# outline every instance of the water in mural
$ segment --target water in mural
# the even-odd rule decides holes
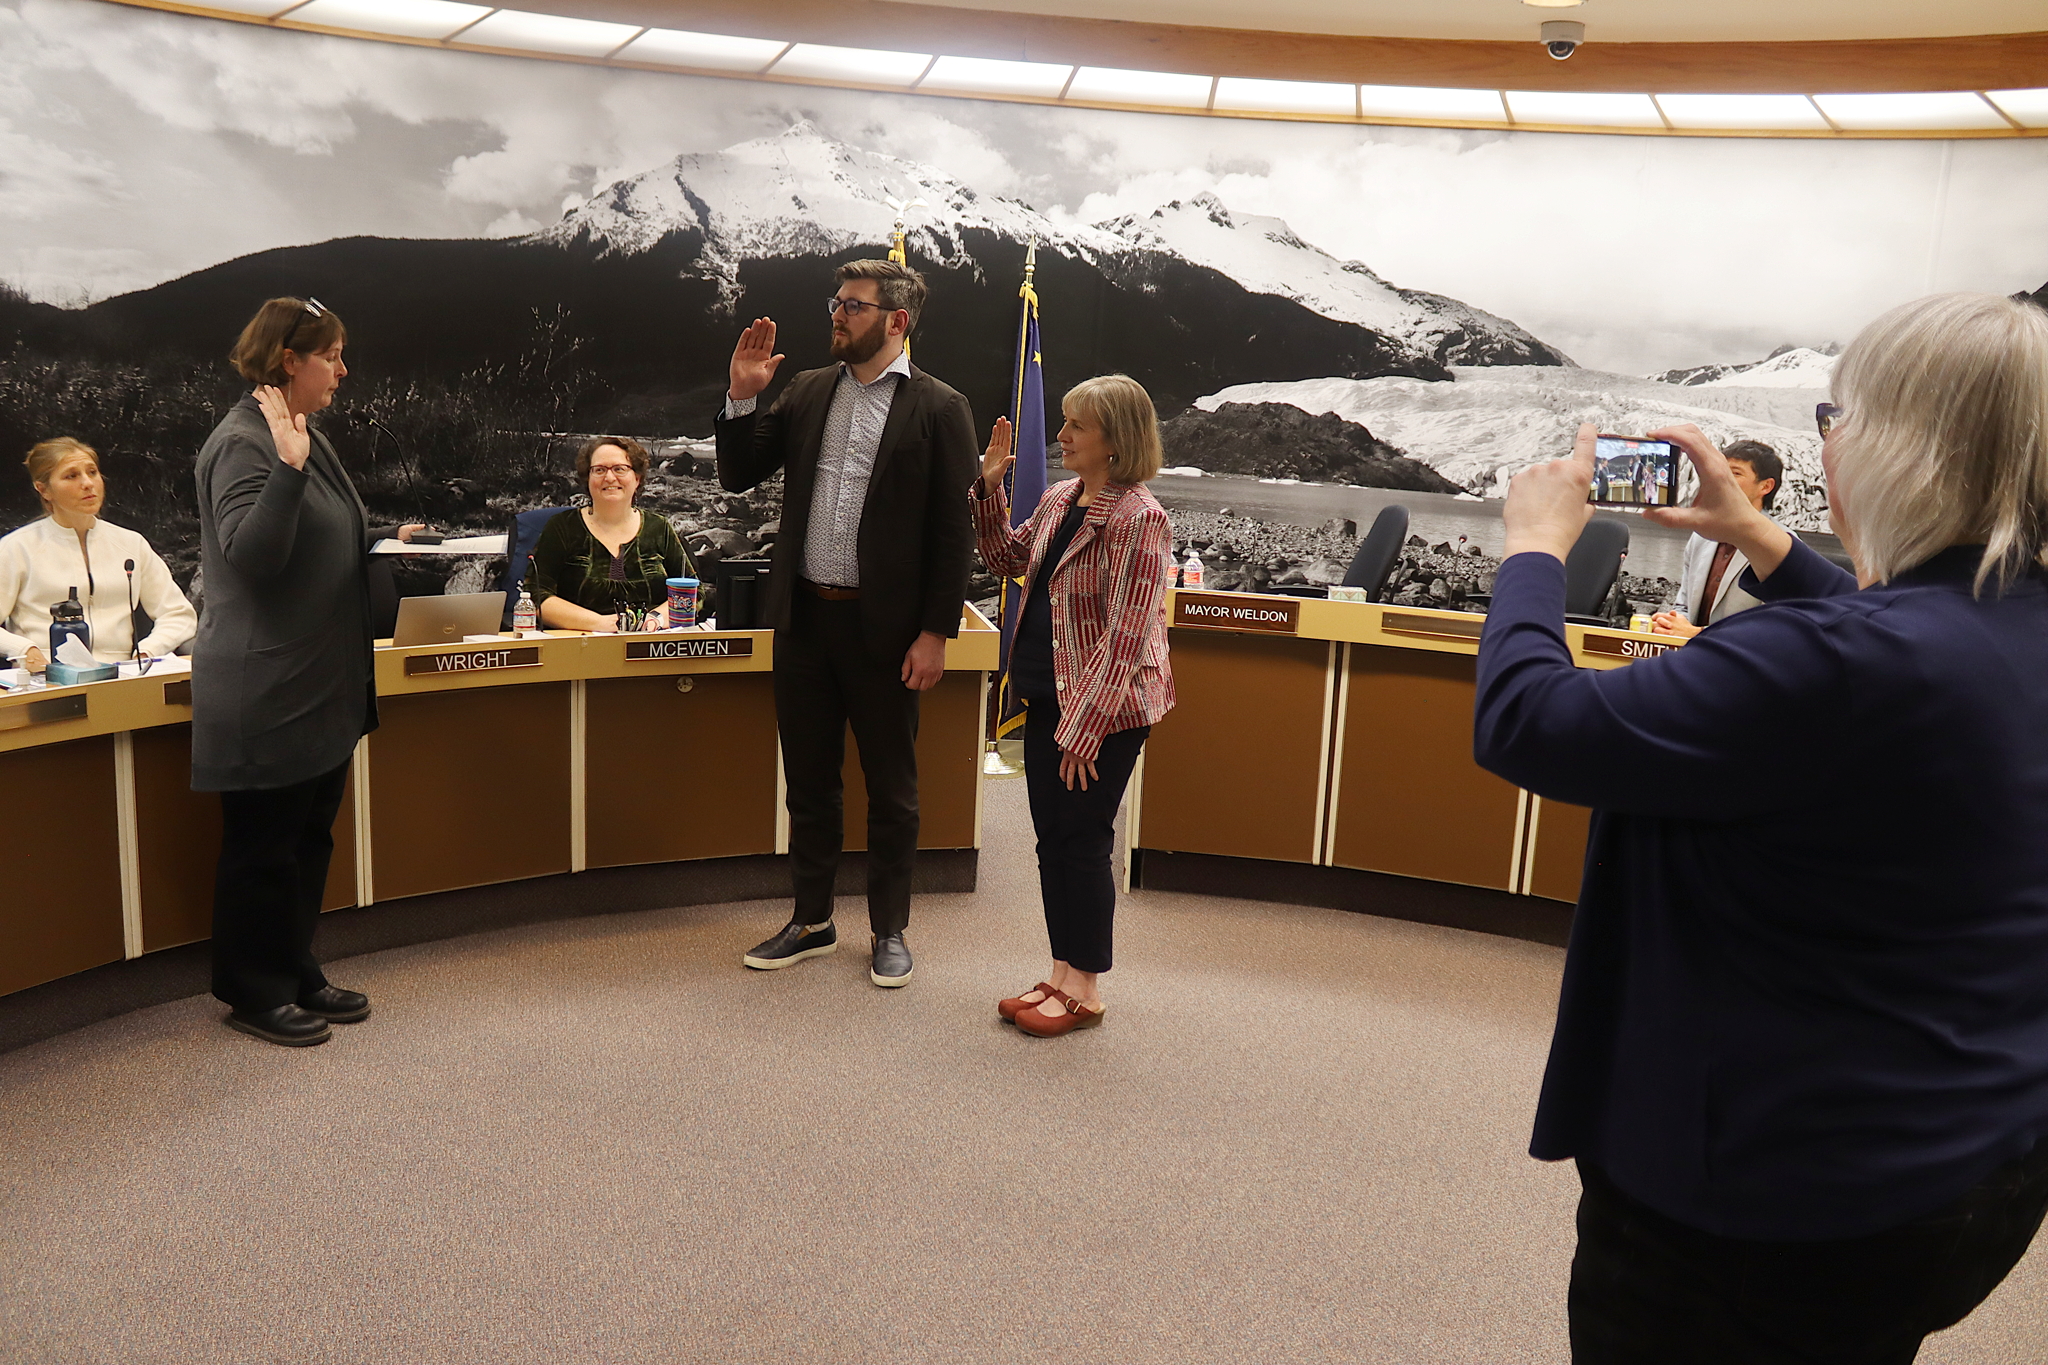
[[[787,373],[824,362],[831,265],[884,250],[896,200],[919,199],[908,247],[934,287],[914,355],[969,396],[984,426],[1004,407],[1022,257],[1036,240],[1048,392],[1111,369],[1136,375],[1159,402],[1172,470],[1156,485],[1183,548],[1201,548],[1220,586],[1329,581],[1381,505],[1407,504],[1415,537],[1394,588],[1407,601],[1453,602],[1486,588],[1499,543],[1498,498],[1514,471],[1563,452],[1579,422],[1630,435],[1689,421],[1718,441],[1762,439],[1786,459],[1780,518],[1803,530],[1826,525],[1813,416],[1841,341],[1883,308],[1936,286],[2026,291],[2048,274],[2048,148],[2038,143],[1818,143],[1480,133],[1182,118],[773,86],[378,45],[60,0],[0,0],[0,88],[12,90],[9,172],[0,188],[0,451],[71,433],[101,448],[113,483],[109,515],[144,530],[186,578],[197,560],[190,459],[239,386],[219,358],[257,303],[274,293],[320,296],[348,321],[352,375],[325,423],[377,515],[493,532],[516,510],[574,501],[569,454],[581,432],[632,433],[657,450],[646,502],[673,519],[703,563],[757,551],[779,531],[776,486],[735,497],[716,488],[707,441],[734,335],[755,315],[782,321]],[[1669,596],[1682,539],[1636,523],[1627,591],[1641,605]],[[7,486],[2,527],[36,515],[25,486]],[[153,55],[173,29],[185,59],[168,70]],[[283,61],[301,76],[286,87],[260,77]],[[457,586],[480,586],[493,566],[474,564]]]

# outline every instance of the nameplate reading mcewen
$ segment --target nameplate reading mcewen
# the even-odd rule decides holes
[[[627,662],[671,660],[752,657],[754,640],[751,636],[703,636],[698,637],[658,638],[626,641],[624,658]]]
[[[1192,593],[1184,590],[1176,594],[1171,622],[1173,626],[1296,634],[1301,599],[1284,596]]]
[[[1589,634],[1583,637],[1581,647],[1583,652],[1634,660],[1654,657],[1681,647],[1682,641],[1668,642],[1644,639],[1634,635],[1623,637]]]
[[[415,676],[532,667],[540,666],[540,648],[536,645],[511,647],[470,649],[461,651],[409,656],[404,660],[404,674],[409,677]]]

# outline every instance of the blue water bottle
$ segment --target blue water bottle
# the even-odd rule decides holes
[[[49,629],[50,657],[54,660],[64,640],[76,637],[84,649],[91,650],[91,632],[84,608],[78,597],[77,588],[72,586],[67,600],[56,604],[51,608],[51,623]]]

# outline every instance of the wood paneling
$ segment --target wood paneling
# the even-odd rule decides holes
[[[1179,702],[1153,730],[1145,750],[1138,843],[1140,847],[1306,863],[1314,861],[1330,644],[1324,641],[1174,628],[1170,633],[1171,660]]]
[[[1500,89],[1685,92],[1796,92],[1994,89],[2048,84],[2048,32],[1965,37],[1837,41],[1601,43],[1596,35],[1567,62],[1552,61],[1534,39],[1539,21],[1552,15],[1529,9],[1528,41],[1360,37],[1030,15],[867,0],[780,0],[772,6],[737,0],[555,0],[546,12],[672,28],[869,48],[1256,78]]]
[[[0,825],[0,993],[16,991],[124,957],[114,737],[102,736],[0,753],[0,789],[10,793],[9,818]]]
[[[1576,904],[1580,889],[1591,811],[1584,807],[1533,797],[1531,818],[1535,825],[1530,854],[1530,892],[1534,895]]]
[[[379,703],[381,726],[369,739],[372,860],[376,898],[380,900],[568,871],[570,844],[570,683],[553,682],[382,698]]]
[[[774,852],[777,744],[772,676],[765,673],[691,675],[692,690],[679,692],[676,675],[592,680],[586,684],[586,864],[597,867]]]
[[[975,846],[976,804],[982,747],[981,673],[950,670],[921,700],[917,749],[919,784],[919,848],[966,848]],[[867,807],[864,774],[859,767],[857,747],[849,734],[844,769],[844,849],[865,851]]]
[[[144,951],[153,951],[207,938],[210,934],[212,902],[221,834],[220,798],[217,793],[197,793],[190,789],[190,724],[177,724],[132,732],[136,794],[138,878]],[[335,844],[322,909],[331,910],[356,904],[354,792],[351,779],[333,829]]]
[[[1330,861],[1340,866],[1509,890],[1518,797],[1517,788],[1479,768],[1471,758],[1476,659],[1462,655],[1353,644],[1350,665]]]

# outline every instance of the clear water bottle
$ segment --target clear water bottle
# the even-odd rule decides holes
[[[77,589],[74,585],[69,591],[68,599],[52,606],[50,613],[51,621],[49,629],[50,656],[53,660],[65,639],[76,637],[84,649],[91,650],[91,632]]]
[[[513,624],[516,631],[522,633],[538,630],[538,614],[537,607],[529,591],[522,586],[513,613]]]
[[[1204,586],[1204,569],[1198,554],[1191,548],[1183,565],[1182,584],[1186,589],[1199,590]]]

